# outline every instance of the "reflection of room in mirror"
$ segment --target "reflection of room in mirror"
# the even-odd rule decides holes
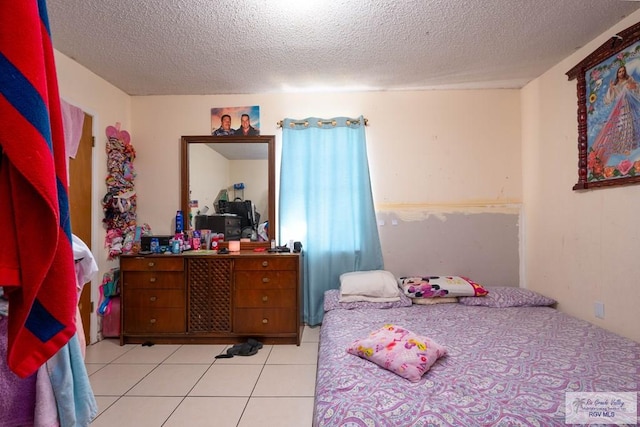
[[[229,200],[233,201],[235,196],[243,196],[243,200],[251,200],[255,206],[256,211],[260,213],[260,223],[268,221],[268,177],[267,144],[219,143],[213,144],[189,144],[189,170],[190,200],[198,200],[198,207],[194,207],[191,212],[193,216],[202,211],[207,206],[210,214],[215,212],[214,201],[221,190],[231,189],[228,193]],[[233,191],[233,185],[237,183],[244,183],[243,192]]]

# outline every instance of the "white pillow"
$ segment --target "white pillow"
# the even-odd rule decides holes
[[[340,276],[340,302],[369,301],[384,302],[399,301],[400,297],[400,290],[397,282],[394,276],[390,272],[382,270],[375,270],[371,271],[362,271],[345,273]]]

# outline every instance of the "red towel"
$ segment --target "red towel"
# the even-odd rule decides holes
[[[45,0],[0,1],[0,157],[0,230],[2,246],[0,253],[0,282],[9,298],[8,367],[20,377],[27,377],[66,344],[75,331],[75,313],[77,302],[68,202],[64,139],[56,74]]]

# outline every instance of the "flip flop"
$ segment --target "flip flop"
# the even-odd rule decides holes
[[[254,339],[251,338],[247,340],[247,343],[253,347],[255,347],[258,349],[259,349],[263,348],[263,344],[260,342]]]
[[[227,349],[226,353],[219,354],[214,358],[231,358],[235,356],[250,356],[254,355],[263,347],[262,343],[254,339],[250,339],[245,343],[237,344]]]
[[[227,350],[227,354],[229,354],[233,356],[238,355],[242,353],[246,353],[250,350],[249,346],[245,343],[241,343],[243,344],[237,344],[228,349]]]
[[[223,353],[215,356],[216,359],[227,358],[232,358],[233,356],[234,355]]]
[[[237,352],[238,357],[239,356],[249,356],[254,355],[258,352],[259,348],[247,342],[248,343],[245,343],[241,344]]]
[[[237,344],[227,349],[226,353],[222,353],[216,356],[214,357],[218,359],[221,358],[231,358],[235,355],[239,353],[240,349],[240,348],[242,344]]]
[[[262,343],[254,339],[250,338],[251,339],[248,339],[246,343],[241,345],[240,351],[237,355],[244,356],[250,356],[255,354],[263,347]]]

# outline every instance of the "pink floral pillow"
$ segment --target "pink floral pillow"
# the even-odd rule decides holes
[[[424,373],[428,371],[438,358],[446,354],[446,348],[427,337],[421,336],[393,324],[386,324],[381,328],[370,333],[367,338],[356,340],[347,348],[347,352],[373,362],[382,367],[396,374],[413,382],[419,381]]]
[[[415,276],[411,277],[400,277],[399,282],[400,286],[405,295],[411,298],[430,298],[445,297],[482,296],[487,295],[487,290],[481,285],[466,277],[460,276]]]

